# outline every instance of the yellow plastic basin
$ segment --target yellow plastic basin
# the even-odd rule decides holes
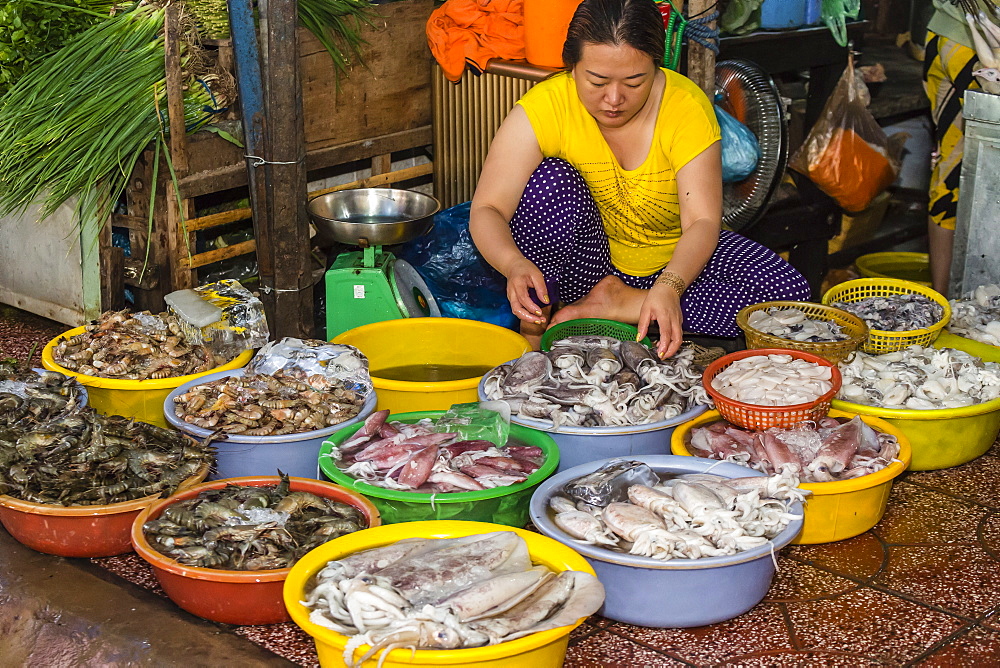
[[[849,480],[815,483],[802,483],[799,487],[812,493],[805,500],[803,530],[792,544],[813,544],[835,542],[856,536],[874,527],[884,515],[893,479],[905,471],[911,460],[911,447],[906,435],[894,426],[876,417],[861,415],[861,419],[877,431],[891,434],[896,437],[900,447],[899,459],[878,472]],[[671,449],[674,455],[693,456],[688,449],[691,430],[723,419],[719,412],[713,410],[694,420],[678,427],[672,436]],[[855,413],[831,409],[828,416],[852,419]]]
[[[85,326],[70,330],[50,341],[42,350],[42,364],[45,369],[58,372],[75,378],[88,389],[89,403],[97,412],[107,415],[120,415],[165,428],[170,428],[163,414],[163,404],[170,391],[189,381],[213,372],[240,368],[246,365],[253,354],[252,350],[245,351],[228,363],[202,373],[161,379],[137,380],[124,380],[98,377],[81,374],[63,367],[54,361],[53,350],[59,341],[85,332]]]
[[[912,452],[911,470],[934,470],[953,467],[966,463],[984,454],[995,441],[1000,430],[1000,399],[959,408],[925,410],[880,408],[833,399],[832,405],[835,409],[881,418],[901,431],[909,440]]]
[[[432,410],[446,410],[454,404],[478,401],[477,389],[482,373],[466,379],[431,382],[404,381],[378,377],[379,370],[422,365],[440,365],[491,368],[519,357],[532,349],[527,340],[519,334],[508,329],[487,323],[464,319],[427,317],[398,319],[368,324],[339,334],[332,342],[355,346],[368,357],[372,380],[378,399],[377,410],[388,409],[393,413]]]
[[[928,253],[908,252],[880,252],[863,255],[854,260],[860,276],[867,278],[892,278],[912,281],[931,288],[931,281],[929,257]]]
[[[596,575],[585,559],[575,551],[541,534],[497,524],[466,521],[440,520],[412,522],[376,527],[337,538],[309,552],[293,566],[285,582],[283,593],[285,604],[294,622],[314,639],[321,667],[343,666],[343,651],[349,637],[309,622],[309,610],[300,603],[305,597],[306,584],[329,562],[356,552],[394,543],[407,538],[451,538],[498,531],[513,531],[525,540],[533,563],[543,565],[556,572],[574,570]],[[575,624],[537,633],[492,646],[450,650],[425,650],[395,649],[385,655],[384,667],[389,668],[418,665],[487,668],[558,668],[563,663],[571,631],[584,621],[582,617]],[[370,646],[364,645],[358,649],[356,657],[360,657]]]
[[[983,343],[969,338],[954,334],[945,329],[941,333],[933,343],[933,347],[938,349],[945,348],[950,348],[963,351],[980,358],[985,362],[1000,362],[1000,346]]]

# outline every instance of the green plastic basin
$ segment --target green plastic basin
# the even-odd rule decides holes
[[[479,491],[429,494],[381,488],[356,479],[342,472],[331,455],[332,448],[344,442],[363,426],[359,423],[338,431],[323,443],[319,456],[319,468],[327,479],[360,493],[369,499],[379,510],[383,524],[443,519],[490,522],[522,528],[528,523],[530,498],[536,487],[555,472],[559,464],[559,450],[554,440],[546,433],[515,424],[510,425],[509,445],[537,446],[542,449],[545,459],[542,466],[521,483]],[[388,416],[387,422],[415,423],[424,418],[436,419],[446,412],[438,410],[402,413]]]

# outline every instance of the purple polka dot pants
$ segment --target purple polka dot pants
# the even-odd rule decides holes
[[[529,180],[510,225],[514,241],[525,256],[537,265],[545,277],[552,301],[573,302],[585,296],[605,276],[616,275],[632,288],[649,289],[658,275],[639,277],[623,274],[611,264],[609,247],[597,207],[581,175],[565,160],[549,158],[542,161]],[[806,279],[793,267],[771,250],[733,232],[722,230],[717,248],[701,273],[685,292],[681,300],[685,331],[710,336],[734,337],[741,333],[735,322],[735,315],[745,306],[773,300],[809,300],[810,292]]]

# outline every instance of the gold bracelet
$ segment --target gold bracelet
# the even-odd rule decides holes
[[[664,270],[657,278],[654,284],[665,284],[671,287],[677,294],[679,298],[682,295],[686,288],[686,283],[683,278],[674,272]]]

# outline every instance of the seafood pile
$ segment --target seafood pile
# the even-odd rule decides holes
[[[797,308],[788,308],[772,307],[766,310],[756,310],[748,315],[748,324],[755,329],[766,334],[785,339],[803,342],[830,342],[846,340],[850,337],[842,331],[838,323],[822,319],[809,318],[806,313]]]
[[[741,402],[762,406],[786,406],[812,402],[830,391],[833,387],[831,367],[788,355],[771,353],[766,355],[755,355],[736,360],[719,372],[711,381],[712,388],[723,396]]]
[[[1000,364],[987,362],[962,351],[946,348],[939,349],[914,345],[899,351],[877,355],[858,352],[839,365],[844,381],[837,397],[843,400],[878,407],[926,410],[967,406],[1000,398]]]
[[[131,314],[126,311],[112,312],[108,311],[85,327],[86,331],[71,337],[63,337],[53,348],[53,359],[63,367],[84,375],[125,380],[161,379],[205,372],[230,361],[218,358],[207,346],[185,344],[177,317],[166,313],[155,315],[147,311]]]
[[[49,371],[38,373],[32,370],[22,371],[12,368],[0,367],[0,429],[5,427],[13,429],[26,430],[35,425],[59,418],[76,412],[83,407],[83,387],[74,379],[58,373]]]
[[[253,436],[279,435],[312,431],[339,424],[358,415],[364,403],[363,395],[344,386],[343,382],[318,374],[309,375],[300,381],[296,375],[283,371],[272,374],[238,374],[193,386],[186,392],[174,397],[176,416],[198,427],[226,433]]]
[[[644,463],[614,460],[597,471],[564,485],[565,495],[555,495],[549,499],[549,508],[554,514],[553,521],[560,529],[579,541],[615,551],[662,560],[726,556],[765,545],[787,527],[790,522],[801,517],[790,512],[791,504],[804,498],[796,472],[789,470],[767,477],[728,478],[711,474],[660,475]]]
[[[905,293],[883,296],[868,297],[854,302],[836,302],[831,305],[855,315],[864,320],[870,329],[885,331],[906,331],[929,328],[939,322],[943,316],[943,307],[930,298],[920,294]]]
[[[807,421],[789,428],[772,427],[763,431],[746,430],[722,421],[691,429],[689,448],[694,456],[717,459],[749,467],[770,475],[789,468],[799,475],[802,482],[825,482],[855,478],[882,470],[898,456],[900,448],[895,436],[874,430],[856,415],[849,422],[826,416],[817,422]]]
[[[972,339],[987,344],[1000,346],[1000,285],[992,284],[978,287],[962,299],[951,300],[952,316],[948,328],[951,333]]]
[[[432,420],[426,419],[414,424],[395,422],[387,423],[388,409],[371,414],[358,432],[338,447],[332,448],[331,453],[344,473],[369,484],[385,488],[427,493],[474,491],[517,484],[524,481],[544,463],[544,452],[536,446],[508,445],[498,446],[487,439],[461,440],[460,434],[452,432],[436,433]]]
[[[328,563],[315,577],[315,584],[301,603],[311,610],[309,621],[350,637],[343,655],[346,666],[357,667],[381,651],[404,647],[412,649],[451,649],[491,645],[574,623],[598,610],[604,601],[604,588],[592,574],[575,571],[552,572],[544,566],[534,566],[525,541],[513,532],[496,532],[449,539],[413,538],[356,553]],[[355,662],[356,649],[367,643],[371,648]]]
[[[194,498],[182,500],[167,506],[158,519],[147,521],[143,526],[144,535],[152,547],[162,554],[183,564],[198,567],[249,571],[287,568],[307,552],[332,539],[367,528],[367,521],[361,512],[353,506],[304,491],[290,491],[289,477],[282,475],[279,485],[261,486],[226,485],[223,489],[204,490]]]
[[[590,426],[642,425],[672,418],[700,404],[711,404],[701,384],[702,369],[694,363],[695,351],[683,349],[670,359],[660,361],[643,344],[600,336],[572,336],[554,342],[549,352],[529,352],[513,362],[498,366],[484,375],[486,399],[504,401],[510,405],[512,414],[539,420],[550,420],[556,429],[561,425]]]
[[[100,505],[122,502],[157,494],[171,493],[183,482],[214,460],[213,449],[206,443],[200,443],[178,432],[122,417],[98,415],[92,408],[83,408],[26,428],[20,426],[0,427],[0,492],[29,502],[64,505]]]

